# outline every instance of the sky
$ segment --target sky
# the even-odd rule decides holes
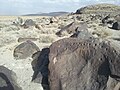
[[[44,12],[54,12],[61,11],[74,12],[81,7],[88,5],[103,3],[115,4],[120,5],[120,0],[0,0],[0,15],[18,15],[33,14]]]

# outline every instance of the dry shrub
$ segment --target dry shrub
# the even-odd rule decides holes
[[[40,36],[39,38],[39,42],[42,43],[50,43],[54,42],[55,39],[53,37],[49,36]]]
[[[98,37],[103,38],[105,38],[112,35],[112,32],[106,28],[96,28],[96,29],[93,33],[98,35]]]
[[[0,28],[8,27],[8,25],[4,24],[0,24]]]
[[[4,35],[5,36],[0,36],[0,47],[11,44],[12,43],[16,42],[16,40],[14,36]]]

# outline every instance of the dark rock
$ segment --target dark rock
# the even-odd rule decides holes
[[[84,14],[84,9],[87,7],[83,7],[79,9],[74,13],[77,14]]]
[[[72,34],[76,33],[76,32],[78,29],[78,27],[82,29],[80,30],[85,29],[87,28],[87,24],[85,23],[79,23],[73,22],[63,28],[55,34],[58,36],[62,36],[64,32],[69,33],[67,34]]]
[[[36,24],[35,27],[36,29],[41,30],[42,28],[40,25]]]
[[[84,25],[81,26],[77,28],[75,33],[70,37],[75,38],[82,39],[86,40],[84,39],[90,39],[91,38],[92,39],[93,38],[92,34],[88,32],[87,26],[82,26]]]
[[[110,14],[108,15],[104,18],[102,19],[102,23],[105,24],[106,24],[108,19],[110,18]]]
[[[50,18],[50,22],[51,24],[54,23],[53,18]]]
[[[112,27],[112,29],[119,30],[120,30],[120,22],[115,22]]]
[[[67,38],[58,41],[54,43],[50,46],[49,63],[49,67],[50,73],[49,77],[50,89],[53,90],[110,90],[108,89],[107,88],[107,83],[110,75],[111,78],[116,78],[116,80],[118,80],[120,76],[120,66],[119,61],[120,57],[110,45],[109,42],[103,41],[99,41],[99,39],[95,39],[79,40],[75,38]]]
[[[69,34],[71,34],[73,31],[75,34],[75,29],[77,28],[76,23],[73,22],[69,24],[61,29],[61,30],[56,33],[57,36],[62,36],[63,33],[66,32]]]
[[[34,61],[33,59],[32,65],[34,72],[32,79],[32,81],[36,82],[37,83],[41,83],[44,89],[45,90],[49,90],[48,73],[49,74],[48,66],[49,62],[49,48],[46,48],[42,49],[42,51],[35,54],[37,55],[34,54],[33,57]]]
[[[111,14],[108,15],[104,18],[102,20],[102,24],[107,25],[108,24],[112,25],[115,21],[115,19],[111,18],[113,17],[109,15]]]
[[[16,82],[16,74],[12,71],[3,66],[0,66],[0,90],[22,90],[18,85]]]
[[[34,21],[31,19],[27,19],[23,25],[24,28],[29,28],[31,26],[35,26],[36,25]]]
[[[32,41],[28,40],[28,41],[22,43],[16,47],[13,54],[16,60],[17,59],[25,59],[32,56],[34,53],[39,51],[39,47],[34,43]]]

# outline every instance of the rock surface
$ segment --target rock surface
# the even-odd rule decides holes
[[[86,40],[84,39],[88,40],[86,39],[92,39],[93,37],[93,35],[88,31],[87,26],[88,25],[83,25],[85,24],[82,25],[77,28],[75,33],[70,37],[75,38],[82,40],[80,39]]]
[[[49,48],[46,48],[42,49],[42,51],[37,53],[35,53],[37,54],[33,56],[34,60],[32,63],[32,65],[34,72],[33,76],[32,81],[42,84],[42,85],[45,90],[49,90],[48,73],[49,74],[48,66],[49,62]]]
[[[78,26],[78,24],[74,22],[71,23],[64,27],[59,31],[55,34],[59,36],[60,36],[65,33],[72,34],[70,33],[75,33],[75,30]],[[77,24],[77,25],[76,26],[76,24]]]
[[[3,66],[0,66],[0,90],[22,90],[18,85],[16,82],[17,76],[16,78],[16,74],[12,71]]]
[[[120,22],[117,22],[113,23],[112,29],[119,30],[120,30]]]
[[[35,22],[31,19],[27,19],[24,23],[24,25],[23,23],[24,28],[29,28],[31,26],[35,26]]]
[[[87,24],[83,22],[81,22],[83,23],[73,22],[69,24],[64,27],[59,31],[55,34],[57,35],[60,36],[63,36],[65,33],[69,34],[73,34],[77,32],[78,30],[83,30],[87,29]],[[79,26],[79,29],[78,28]]]
[[[14,53],[15,54],[13,54],[16,59],[25,59],[32,56],[33,54],[39,51],[39,47],[31,41],[29,40],[27,41],[22,43],[15,48]]]
[[[112,4],[98,4],[96,5],[91,5],[81,8],[76,11],[76,14],[94,14],[92,13],[99,14],[108,14],[115,15],[119,14],[119,11],[120,7],[116,5]]]
[[[109,77],[119,79],[120,75],[119,69],[120,65],[119,63],[120,63],[119,59],[120,57],[115,51],[112,47],[110,47],[109,43],[104,41],[100,41],[95,39],[89,40],[91,39],[85,40],[80,40],[73,38],[69,38],[67,39],[63,39],[56,42],[52,44],[50,48],[50,52],[49,61],[50,61],[49,66],[50,74],[49,78],[50,84],[50,89],[53,90],[109,90],[107,86],[107,84]]]

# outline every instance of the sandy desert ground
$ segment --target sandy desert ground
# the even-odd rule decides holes
[[[30,57],[26,59],[24,59],[18,60],[14,59],[13,54],[14,50],[16,47],[17,46],[23,42],[18,42],[18,39],[21,38],[37,38],[37,40],[36,41],[32,41],[40,48],[40,51],[42,48],[49,47],[51,43],[59,39],[55,34],[58,30],[58,24],[49,25],[45,25],[45,23],[48,23],[40,20],[44,18],[50,18],[48,17],[33,17],[35,16],[29,17],[31,16],[25,17],[27,16],[22,17],[20,17],[24,19],[24,20],[28,19],[32,19],[33,20],[40,25],[43,25],[41,30],[36,29],[35,27],[31,27],[27,29],[26,29],[12,25],[14,21],[19,17],[17,16],[0,16],[0,66],[4,66],[10,70],[11,70],[16,73],[17,78],[16,81],[19,86],[22,87],[22,90],[42,90],[42,89],[41,85],[37,83],[31,82],[33,73],[33,68],[32,70],[31,62],[34,60]]]

